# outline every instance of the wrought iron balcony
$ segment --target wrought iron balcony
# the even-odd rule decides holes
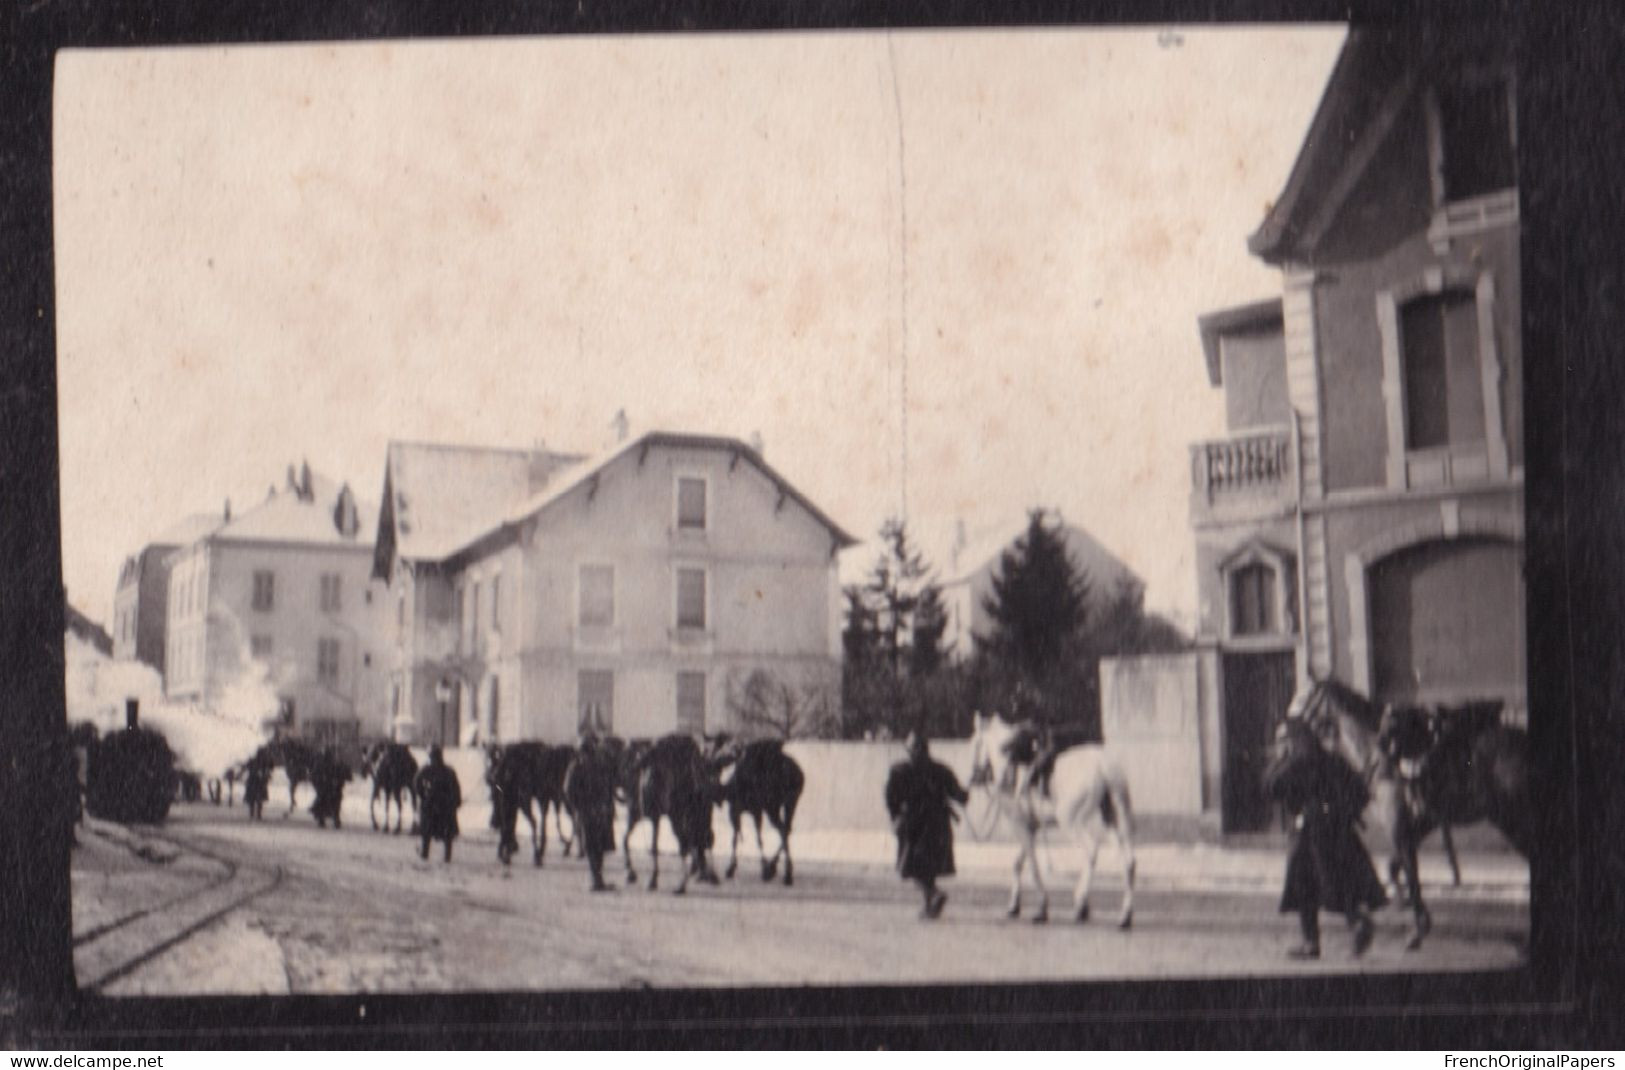
[[[1276,506],[1290,499],[1294,489],[1290,430],[1283,428],[1269,428],[1191,445],[1192,503],[1193,514],[1207,513],[1232,506],[1241,511]]]

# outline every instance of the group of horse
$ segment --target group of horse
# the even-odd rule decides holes
[[[297,738],[279,737],[259,747],[250,758],[229,768],[208,784],[209,799],[215,804],[234,805],[236,784],[244,785],[244,800],[252,820],[261,820],[272,770],[283,769],[289,790],[289,815],[296,809],[298,790],[304,784],[311,784],[316,795],[310,810],[321,828],[330,820],[335,828],[341,827],[341,806],[344,787],[352,777],[351,767],[331,748],[318,748]]]
[[[550,811],[564,857],[577,847],[581,793],[571,791],[571,773],[591,746],[593,757],[613,770],[605,785],[608,805],[625,813],[620,843],[629,884],[638,879],[629,844],[633,830],[644,820],[651,824],[649,889],[658,888],[660,824],[671,823],[685,868],[678,892],[685,890],[690,875],[713,883],[711,815],[715,807],[725,806],[733,833],[727,877],[736,875],[743,820],[748,816],[754,825],[763,881],[775,880],[782,859],[784,885],[793,884],[793,864],[788,840],[805,782],[803,771],[778,740],[741,741],[725,735],[697,737],[675,732],[657,739],[628,741],[609,735],[575,747],[530,741],[487,746],[485,777],[492,804],[490,826],[498,832],[497,859],[507,866],[520,849],[516,823],[522,814],[529,827],[533,864],[543,865]],[[209,789],[214,800],[231,803],[236,783],[281,767],[288,781],[290,815],[302,784],[314,784],[318,797],[312,809],[322,826],[330,818],[338,828],[338,799],[351,773],[330,754],[291,738],[267,743],[251,760],[229,771]],[[407,745],[380,740],[364,751],[358,773],[372,784],[368,813],[374,830],[402,833],[407,803],[413,807],[412,831],[417,832],[419,762]],[[764,818],[778,834],[778,848],[768,856],[763,839]]]
[[[565,831],[564,818],[569,815],[573,834],[585,824],[578,810],[593,807],[593,792],[605,795],[597,801],[606,813],[618,806],[624,816],[620,839],[628,884],[638,879],[630,848],[631,832],[644,820],[651,826],[649,890],[659,888],[659,835],[663,819],[672,826],[684,868],[677,892],[683,893],[691,876],[712,884],[718,880],[708,858],[713,845],[712,814],[715,807],[726,806],[733,835],[726,877],[735,876],[743,818],[750,817],[754,825],[764,882],[774,880],[782,857],[785,885],[793,884],[793,865],[789,845],[792,824],[805,783],[803,771],[778,740],[740,741],[725,735],[699,737],[676,732],[651,740],[623,740],[616,736],[595,737],[575,747],[533,741],[488,747],[486,777],[493,803],[491,823],[498,832],[498,858],[508,865],[519,849],[517,818],[523,814],[530,828],[533,863],[542,866],[546,847],[548,814],[551,810],[564,857],[572,850],[573,837]],[[763,818],[778,832],[779,846],[771,856],[766,854],[762,831]],[[582,776],[587,763],[607,771],[607,776]]]
[[[753,819],[763,881],[775,879],[782,858],[784,884],[794,883],[789,834],[805,783],[803,771],[778,741],[674,733],[648,741],[595,736],[576,747],[527,741],[487,747],[486,779],[492,802],[491,825],[498,833],[497,859],[507,866],[518,852],[517,819],[522,814],[529,826],[533,864],[543,865],[550,810],[564,857],[579,845],[581,790],[572,790],[572,774],[590,758],[607,770],[604,805],[623,814],[620,841],[628,884],[639,880],[630,849],[631,832],[644,820],[651,824],[649,889],[658,888],[661,820],[671,823],[684,868],[677,892],[685,890],[690,877],[717,882],[711,863],[713,809],[726,805],[733,834],[726,877],[735,876],[743,817]],[[1433,831],[1441,829],[1453,869],[1456,865],[1449,829],[1488,820],[1526,860],[1534,848],[1527,734],[1501,723],[1499,703],[1450,708],[1376,707],[1347,687],[1329,680],[1314,685],[1297,716],[1286,718],[1277,734],[1266,779],[1279,778],[1314,753],[1333,754],[1357,770],[1370,792],[1365,824],[1387,840],[1390,880],[1402,889],[1415,915],[1409,948],[1419,947],[1432,926],[1419,878],[1418,848]],[[1038,862],[1038,837],[1055,829],[1078,847],[1082,858],[1074,891],[1074,919],[1088,920],[1090,889],[1099,847],[1114,835],[1125,875],[1118,927],[1131,928],[1134,908],[1135,863],[1132,802],[1125,768],[1110,749],[978,712],[971,737],[971,786],[985,788],[1017,841],[1007,914],[1021,915],[1024,870],[1030,872],[1040,900],[1033,921],[1048,920],[1048,896]],[[379,741],[365,752],[360,773],[373,782],[369,810],[374,829],[390,831],[390,804],[395,806],[395,834],[403,831],[405,802],[412,802],[416,826],[418,762],[406,745]],[[263,748],[248,765],[280,766],[288,777],[290,814],[302,782],[317,785],[317,817],[338,820],[336,802],[323,809],[323,784],[343,790],[332,757],[294,740],[279,740]],[[779,848],[769,857],[763,842],[763,818],[779,833]]]

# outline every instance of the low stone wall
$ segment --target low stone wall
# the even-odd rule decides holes
[[[796,830],[890,832],[884,801],[884,786],[891,766],[905,758],[902,742],[834,741],[796,740],[784,748],[804,770],[805,786],[795,819]],[[1193,815],[1158,808],[1169,791],[1158,781],[1163,772],[1146,764],[1154,751],[1129,745],[1126,750],[1135,809],[1136,836],[1144,839],[1189,842],[1208,837]],[[447,748],[444,759],[458,774],[467,810],[464,820],[483,828],[489,808],[489,793],[484,781],[485,752],[474,748]],[[968,740],[936,740],[931,743],[932,756],[952,769],[963,785],[969,780],[970,749]],[[975,833],[962,820],[956,829],[962,843],[974,839],[978,833],[998,842],[1012,839],[1012,833],[980,811],[972,817],[979,825]],[[720,838],[726,834],[726,812],[719,809],[716,827]],[[427,761],[427,748],[412,748],[421,764]]]
[[[1199,654],[1191,653],[1101,659],[1100,672],[1103,735],[1126,768],[1138,813],[1197,816],[1205,810],[1203,745],[1204,705],[1211,688],[1204,688]]]
[[[884,801],[885,782],[891,766],[907,757],[901,742],[792,741],[785,749],[802,767],[807,782],[797,811],[796,827],[814,829],[890,829]],[[968,779],[970,755],[968,741],[943,741],[931,742],[932,757],[953,769],[963,785]]]

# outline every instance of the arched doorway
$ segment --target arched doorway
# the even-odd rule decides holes
[[[1525,689],[1524,585],[1520,546],[1510,540],[1478,536],[1425,541],[1401,549],[1374,562],[1368,572],[1372,699],[1380,703],[1446,703],[1494,697],[1521,708]]]

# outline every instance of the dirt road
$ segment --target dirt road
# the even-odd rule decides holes
[[[880,867],[801,860],[791,889],[756,880],[754,866],[742,867],[740,879],[674,896],[675,859],[665,860],[661,892],[621,885],[613,894],[590,894],[583,862],[559,858],[552,844],[544,868],[499,865],[489,830],[467,828],[450,864],[417,859],[414,840],[358,828],[319,831],[303,813],[250,825],[240,809],[180,805],[157,836],[132,837],[113,828],[86,835],[75,859],[76,964],[82,986],[110,994],[323,993],[1005,981],[1052,979],[1245,976],[1346,971],[1485,969],[1518,965],[1528,922],[1524,903],[1438,903],[1433,936],[1421,952],[1404,952],[1405,915],[1384,910],[1375,946],[1364,959],[1352,960],[1340,922],[1326,918],[1326,956],[1304,966],[1283,957],[1297,929],[1266,892],[1141,890],[1132,932],[1112,926],[1120,892],[1104,882],[1092,899],[1096,920],[1081,926],[1067,922],[1064,895],[1047,927],[1006,920],[1003,888],[981,875],[947,882],[951,900],[941,921],[921,922],[912,890]]]

